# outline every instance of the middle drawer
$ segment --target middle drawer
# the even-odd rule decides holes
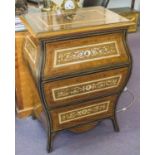
[[[83,76],[76,77],[58,81],[46,83],[43,87],[47,104],[49,105],[69,103],[74,101],[86,99],[93,98],[98,95],[100,96],[105,95],[109,95],[109,94],[117,92],[121,90],[125,83],[125,81],[128,75],[129,70],[127,67],[123,68],[107,71],[87,75]]]

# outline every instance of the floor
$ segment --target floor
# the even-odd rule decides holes
[[[98,126],[94,129],[88,132],[80,134],[74,134],[67,131],[63,131],[59,133],[55,140],[53,152],[50,154],[55,155],[139,155],[140,153],[140,121],[140,65],[139,67],[140,61],[140,54],[139,43],[140,33],[133,33],[128,35],[128,41],[129,45],[133,58],[133,69],[132,74],[127,86],[130,91],[134,94],[135,99],[133,105],[126,111],[117,113],[118,120],[120,127],[120,132],[118,133],[114,132],[112,126],[111,121],[107,120],[104,121]],[[30,117],[25,119],[19,120],[21,119],[16,119],[16,155],[47,155],[46,148],[46,134],[44,130],[38,121],[34,120]],[[118,109],[125,106],[132,100],[132,96],[125,92],[120,97],[118,105]]]

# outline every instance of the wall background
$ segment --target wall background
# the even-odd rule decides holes
[[[109,8],[122,7],[130,7],[131,5],[131,1],[133,0],[110,0],[110,2],[108,6]],[[135,8],[136,10],[140,10],[140,0],[135,0]]]
[[[131,0],[110,0],[109,6],[107,7],[111,8],[122,7],[127,7],[131,6]],[[135,8],[136,10],[140,10],[140,0],[136,0],[135,3]],[[60,5],[61,4],[63,0],[53,0],[54,2]],[[80,1],[82,5],[83,0],[80,0]]]

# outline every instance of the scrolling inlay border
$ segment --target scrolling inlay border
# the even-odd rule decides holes
[[[61,124],[73,121],[87,117],[91,116],[96,115],[107,112],[109,110],[110,100],[107,101],[103,102],[102,102],[88,106],[80,108],[74,109],[76,110],[71,110],[66,112],[62,112],[58,114],[59,123]]]
[[[103,90],[114,88],[119,86],[122,76],[121,74],[117,74],[119,75],[112,76],[105,78],[103,78],[86,82],[76,84],[72,85],[64,86],[65,87],[54,88],[50,91],[52,91],[53,100],[56,101],[71,98],[73,97],[82,95],[87,94],[94,92],[104,91]]]
[[[117,44],[117,41],[112,41],[108,42],[104,42],[95,44],[80,46],[69,48],[62,49],[58,49],[54,51],[54,62],[53,66],[54,68],[58,67],[62,67],[71,65],[76,64],[98,60],[109,58],[117,57],[121,55],[120,54]]]

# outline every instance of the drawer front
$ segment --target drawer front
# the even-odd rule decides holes
[[[66,107],[60,108],[51,112],[51,114],[53,121],[53,130],[55,131],[63,129],[68,128],[82,124],[93,121],[99,120],[103,118],[105,118],[112,117],[114,114],[115,104],[117,97],[118,96],[112,96],[108,97],[103,98],[105,99],[100,99],[92,101],[92,100],[88,102],[77,105],[68,106]]]
[[[100,68],[106,66],[111,66],[117,64],[125,63],[129,61],[128,57],[126,53],[126,50],[124,46],[123,41],[124,38],[122,33],[113,33],[115,34],[110,34],[98,36],[84,38],[68,40],[66,41],[62,41],[51,43],[46,44],[46,58],[44,72],[44,79],[53,77],[54,76],[61,76],[65,74],[67,74],[79,72],[86,70],[97,68]]]
[[[122,69],[118,69],[92,74],[85,76],[81,76],[77,77],[54,82],[48,83],[44,85],[44,89],[46,100],[49,105],[60,104],[71,102],[75,101],[76,100],[86,99],[94,97],[97,95],[102,96],[104,92],[104,94],[108,94],[116,92],[121,90],[122,86],[123,86],[128,74],[128,68],[120,68]]]

